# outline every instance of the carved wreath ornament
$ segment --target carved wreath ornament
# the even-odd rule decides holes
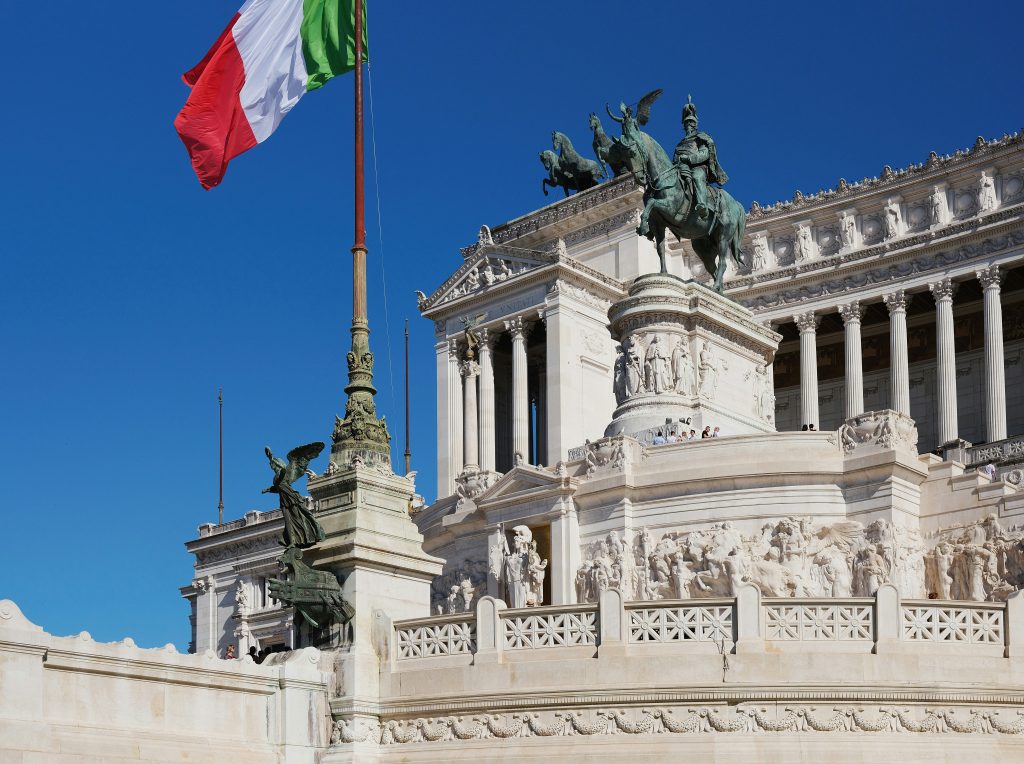
[[[471,717],[455,716],[393,720],[365,723],[342,719],[334,722],[331,745],[367,742],[383,745],[512,738],[569,736],[727,733],[828,733],[832,732],[985,734],[1015,736],[1024,734],[1024,708],[985,709],[959,708],[914,710],[896,707],[876,706],[867,710],[863,706],[823,709],[813,706],[788,706],[775,713],[763,707],[749,706],[726,711],[716,707],[686,708],[640,708],[633,711],[606,709],[589,712],[566,710],[542,715],[538,713],[486,714]]]

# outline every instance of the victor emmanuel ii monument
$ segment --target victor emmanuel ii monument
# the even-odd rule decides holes
[[[201,528],[188,544],[196,571],[181,593],[192,606],[193,657],[45,634],[8,602],[0,603],[0,681],[20,687],[16,700],[0,693],[0,750],[26,750],[32,735],[58,735],[71,755],[106,755],[120,740],[123,759],[161,761],[173,750],[203,761],[407,761],[670,757],[717,761],[1021,761],[1024,756],[1024,271],[1024,138],[1019,132],[864,179],[746,211],[726,192],[729,147],[715,145],[714,116],[655,92],[607,113],[621,128],[613,138],[591,112],[594,158],[583,157],[563,131],[542,154],[542,187],[560,186],[566,197],[501,225],[482,226],[447,278],[417,306],[436,331],[438,497],[424,506],[409,476],[393,474],[386,423],[376,413],[367,325],[354,320],[345,416],[335,419],[329,462],[317,475],[321,442],[295,448],[282,460],[267,452],[281,509]],[[679,113],[679,144],[668,152],[642,128]],[[209,706],[236,715],[228,733],[189,711]],[[109,697],[113,711],[104,719],[77,703],[86,691]],[[178,736],[146,712],[174,701]],[[266,659],[220,660],[228,644]],[[26,703],[46,722],[28,722]],[[293,486],[306,475],[309,497]]]

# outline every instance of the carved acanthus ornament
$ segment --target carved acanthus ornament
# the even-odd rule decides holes
[[[991,265],[993,266],[976,271],[976,276],[984,290],[994,289],[999,291],[1003,275],[998,265]]]
[[[891,316],[897,313],[905,313],[911,298],[904,290],[900,289],[892,293],[883,296],[883,300]]]
[[[794,315],[793,320],[801,334],[808,332],[814,333],[821,319],[813,312],[807,313]]]
[[[928,284],[929,288],[936,302],[947,301],[951,302],[958,288],[958,283],[946,278],[940,281]]]
[[[843,321],[844,325],[855,323],[859,324],[864,314],[864,309],[858,301],[853,302],[838,306],[838,311]]]

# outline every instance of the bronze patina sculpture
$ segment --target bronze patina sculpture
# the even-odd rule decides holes
[[[552,133],[553,148],[560,153],[556,155],[554,151],[543,151],[540,155],[541,162],[548,171],[549,177],[542,180],[542,191],[547,195],[547,187],[562,187],[567,197],[570,190],[581,191],[588,189],[598,184],[604,175],[604,170],[598,162],[583,157],[576,152],[569,138],[562,133],[556,131]]]
[[[655,242],[661,263],[661,273],[667,273],[665,258],[665,234],[668,229],[680,240],[688,238],[707,271],[714,276],[714,289],[721,293],[729,253],[742,265],[741,247],[745,226],[745,212],[742,206],[724,190],[707,184],[725,182],[727,177],[719,165],[713,140],[705,133],[698,132],[696,108],[690,100],[683,109],[683,120],[687,133],[675,151],[676,161],[670,161],[660,143],[638,128],[648,121],[651,105],[662,91],[656,90],[640,99],[635,116],[625,104],[620,105],[621,117],[617,117],[605,106],[610,116],[622,125],[622,137],[615,140],[628,152],[630,168],[639,184],[644,187],[644,208],[637,231]]]
[[[602,123],[595,113],[590,113],[589,122],[593,135],[592,145],[594,152],[603,168],[610,167],[616,177],[629,172],[628,161],[628,153],[623,150],[621,144],[617,143],[605,133]]]
[[[277,493],[284,520],[283,546],[303,548],[312,546],[324,539],[325,534],[323,529],[306,506],[305,499],[291,485],[306,473],[309,463],[321,453],[325,446],[324,442],[315,442],[292,449],[287,455],[287,463],[275,456],[268,446],[265,450],[271,468],[274,472],[274,479],[271,486],[263,490],[263,493]]]
[[[353,607],[345,601],[338,578],[332,572],[315,570],[301,560],[302,550],[290,546],[277,560],[283,572],[290,575],[288,579],[272,579],[268,581],[270,595],[287,605],[291,605],[313,629],[321,630],[327,628],[332,622],[344,625],[351,620],[355,612]]]

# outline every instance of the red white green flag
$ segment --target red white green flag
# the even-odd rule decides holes
[[[192,91],[174,126],[189,152],[195,172],[204,188],[210,189],[221,182],[231,159],[267,139],[303,95],[324,85],[330,78],[354,69],[354,0],[247,0],[202,60],[182,77]],[[365,0],[362,0],[362,29],[364,60],[367,48]]]

